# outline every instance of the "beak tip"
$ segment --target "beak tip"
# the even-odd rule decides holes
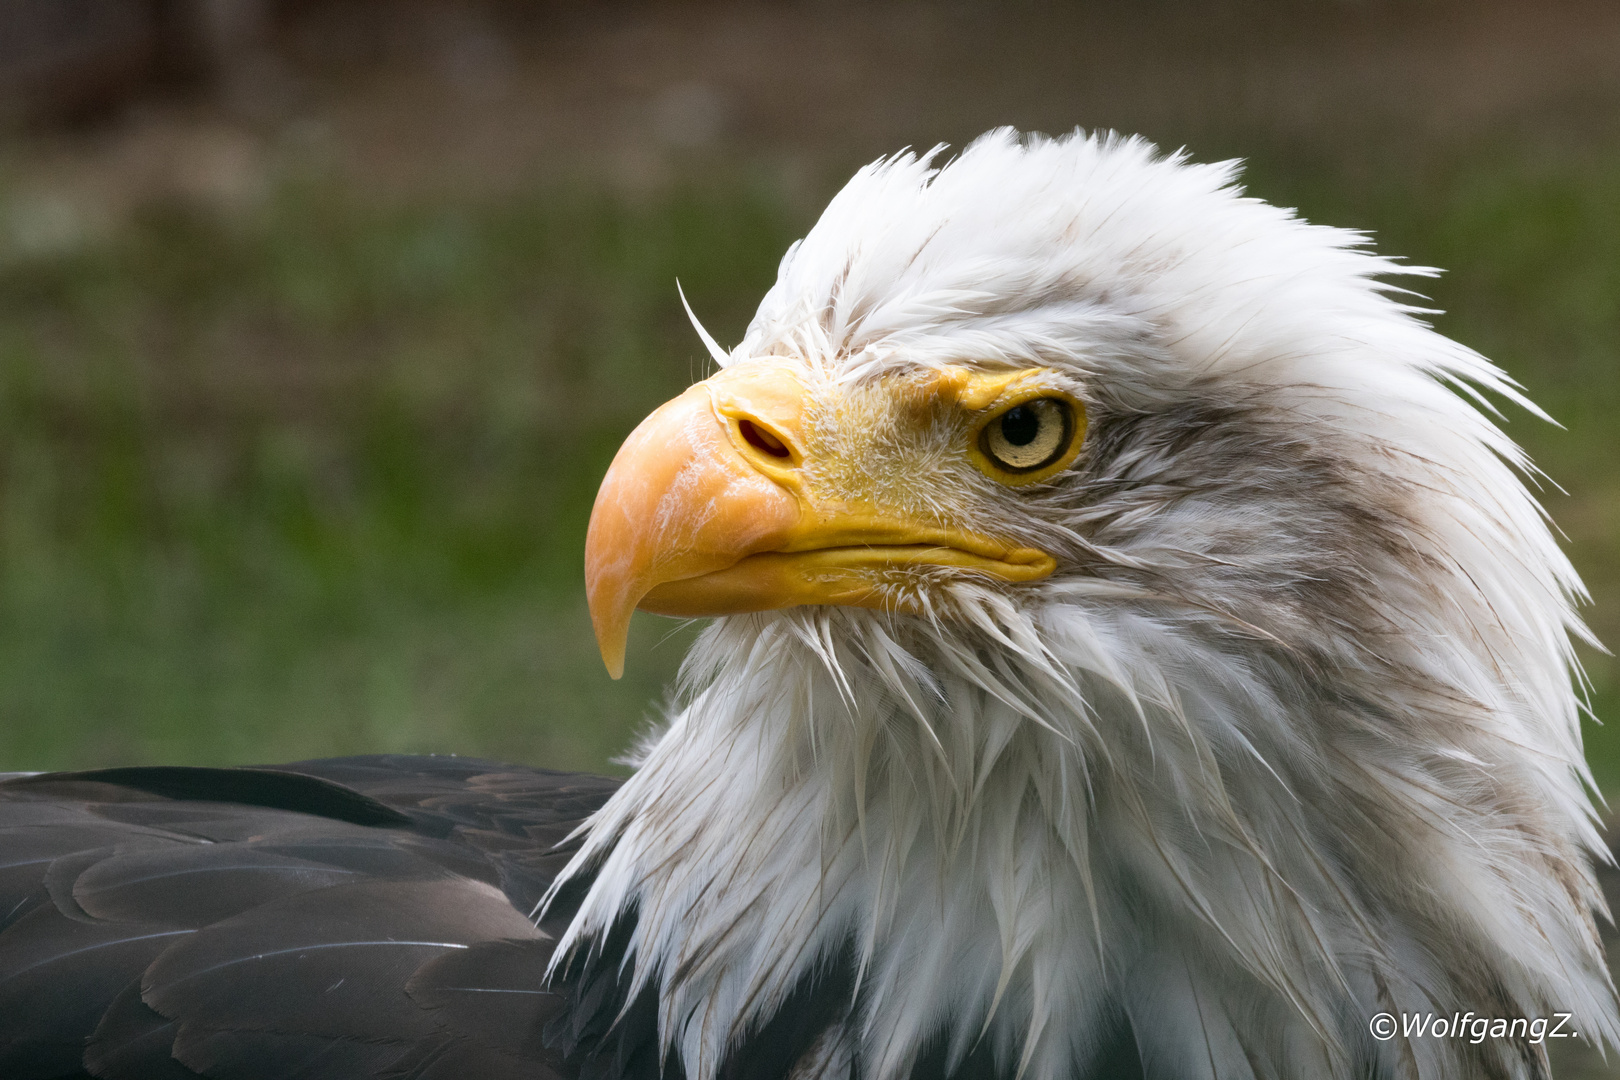
[[[625,618],[619,626],[596,626],[599,651],[605,667],[611,679],[618,680],[623,676],[627,644],[629,619]]]

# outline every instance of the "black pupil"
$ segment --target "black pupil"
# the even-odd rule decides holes
[[[1014,446],[1026,446],[1035,439],[1040,430],[1040,420],[1035,410],[1025,405],[1019,405],[1008,411],[1001,419],[1001,433],[1008,443]]]

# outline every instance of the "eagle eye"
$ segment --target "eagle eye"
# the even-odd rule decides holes
[[[979,441],[981,452],[999,471],[1021,477],[1045,469],[1067,455],[1074,441],[1075,427],[1073,409],[1067,401],[1053,397],[1022,401],[991,419],[982,430]]]

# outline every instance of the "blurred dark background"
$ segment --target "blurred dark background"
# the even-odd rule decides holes
[[[625,681],[610,683],[594,653],[579,568],[585,521],[600,473],[633,423],[707,366],[675,296],[676,277],[723,343],[739,337],[783,250],[855,166],[899,147],[963,141],[999,123],[1058,133],[1079,126],[1131,130],[1205,160],[1244,156],[1251,191],[1323,222],[1369,229],[1381,249],[1450,271],[1427,286],[1443,330],[1502,362],[1565,427],[1509,410],[1511,430],[1548,473],[1543,495],[1594,595],[1587,617],[1604,640],[1620,643],[1620,5],[1543,0],[1025,4],[212,0],[0,0],[0,769],[35,769],[140,762],[249,762],[364,751],[455,751],[600,770],[654,706],[692,630],[640,615]],[[1586,650],[1597,715],[1620,716],[1620,672],[1607,654]],[[1588,726],[1599,783],[1620,793],[1620,739]]]

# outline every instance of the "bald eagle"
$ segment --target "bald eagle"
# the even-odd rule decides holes
[[[1021,137],[1002,129],[946,162],[905,152],[862,169],[786,256],[743,341],[728,352],[703,333],[720,371],[656,411],[625,442],[603,482],[586,541],[586,588],[604,660],[618,674],[632,610],[712,619],[690,652],[663,725],[642,742],[625,782],[451,758],[360,758],[253,769],[134,768],[18,777],[0,785],[0,1073],[8,1077],[682,1077],[691,1080],[1543,1078],[1551,1030],[1615,1045],[1620,1025],[1593,918],[1605,910],[1590,863],[1600,853],[1571,680],[1580,584],[1521,479],[1529,464],[1491,420],[1487,394],[1536,410],[1496,366],[1429,328],[1389,276],[1422,272],[1368,252],[1360,234],[1320,227],[1240,193],[1234,164],[1200,165],[1118,136]]]

